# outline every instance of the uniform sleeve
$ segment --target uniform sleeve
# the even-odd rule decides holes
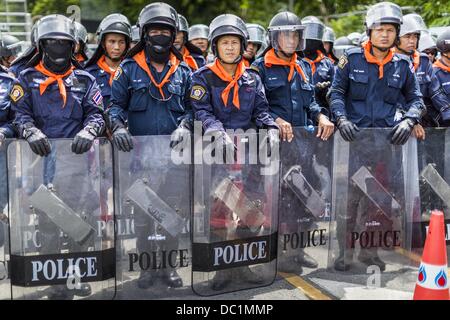
[[[425,106],[422,98],[422,94],[420,90],[420,86],[417,78],[412,68],[408,66],[404,69],[406,69],[406,79],[405,84],[402,89],[402,92],[406,102],[405,108],[407,111],[405,117],[411,118],[420,121],[422,116],[425,111]]]
[[[183,101],[185,110],[185,114],[177,119],[179,124],[182,120],[186,121],[193,122],[194,117],[192,107],[190,96],[190,92],[191,86],[192,76],[191,72],[186,70],[186,72],[184,76],[185,80],[183,84],[185,88],[185,93]]]
[[[195,119],[201,121],[205,133],[212,131],[225,131],[222,122],[218,120],[215,116],[213,111],[213,107],[211,103],[211,96],[209,91],[209,87],[206,83],[201,75],[197,72],[192,75],[192,80],[190,92],[190,99],[193,110],[195,117]]]
[[[330,105],[331,111],[335,119],[341,116],[346,116],[345,104],[349,81],[349,70],[348,59],[347,55],[343,55],[339,61],[338,65],[336,68],[334,77],[329,94],[330,98]]]
[[[106,112],[108,116],[110,123],[114,123],[119,121],[123,124],[126,122],[127,116],[126,117],[130,97],[129,84],[129,78],[128,71],[127,67],[122,65],[117,69],[113,79],[111,92],[111,96],[109,106],[106,106]]]
[[[429,91],[430,91],[430,95],[433,107],[440,113],[443,120],[445,121],[450,119],[450,98],[445,92],[439,79],[436,75],[438,69],[434,69]]]
[[[322,108],[317,102],[315,96],[315,91],[312,79],[313,79],[312,72],[309,63],[305,62],[306,68],[303,68],[304,70],[311,82],[310,83],[313,89],[314,94],[311,95],[311,98],[308,105],[306,106],[306,110],[309,121],[310,119],[315,125],[317,122],[317,118],[320,112],[324,113],[326,112],[322,112]]]
[[[256,72],[251,73],[255,78],[256,86],[255,105],[252,115],[252,119],[255,123],[258,128],[278,128],[278,126],[275,122],[273,118],[269,113],[269,105],[265,95],[265,91],[260,77]]]
[[[13,124],[18,130],[21,137],[25,124],[31,123],[34,127],[35,125],[34,116],[32,106],[32,99],[31,90],[27,86],[25,79],[20,75],[19,78],[14,84],[10,94],[11,101],[11,105],[12,109],[15,114]]]
[[[101,91],[98,85],[95,80],[93,80],[84,98],[83,108],[84,120],[83,125],[85,126],[89,124],[94,124],[102,129],[105,127],[105,122],[103,116],[103,103],[102,98]]]
[[[12,79],[7,89],[8,95],[4,96],[3,101],[0,101],[1,111],[0,111],[2,119],[3,124],[0,128],[0,132],[3,133],[6,138],[13,138],[16,136],[16,132],[15,128],[13,124],[14,116],[14,112],[12,111],[11,100],[10,94],[12,93],[12,89],[14,85],[14,81]]]

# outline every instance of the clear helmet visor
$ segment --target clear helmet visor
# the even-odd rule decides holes
[[[266,33],[264,28],[262,26],[255,24],[247,24],[247,28],[249,35],[249,42],[252,42],[261,45],[265,42]]]
[[[211,41],[214,34],[215,35],[216,30],[223,27],[228,26],[238,28],[236,29],[241,30],[247,40],[248,40],[248,33],[246,25],[242,19],[234,15],[230,14],[224,14],[215,18],[211,23],[209,27],[209,31],[210,31],[208,39]]]
[[[36,29],[36,36],[38,41],[42,39],[69,39],[76,43],[76,32],[74,23],[69,19],[63,16],[56,15],[49,19],[41,19]]]
[[[403,15],[402,14],[401,8],[397,5],[393,3],[387,2],[383,2],[372,6],[367,12],[366,19],[366,24],[371,30],[375,26],[384,23],[397,23],[401,24]]]
[[[436,42],[433,38],[429,33],[422,33],[419,43],[419,51],[422,52],[425,50],[430,49],[436,49]]]
[[[205,25],[194,25],[189,28],[189,32],[188,39],[190,41],[194,39],[208,39],[209,31],[209,27]]]
[[[339,59],[340,59],[340,57],[344,55],[347,50],[351,48],[352,48],[356,47],[352,45],[338,45],[333,47],[333,52],[335,56]]]
[[[299,26],[272,27],[269,31],[269,38],[271,46],[276,50],[289,54],[304,50],[306,44],[306,40],[304,36],[304,26],[299,25]]]

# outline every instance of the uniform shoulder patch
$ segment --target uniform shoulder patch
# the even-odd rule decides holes
[[[348,59],[346,55],[345,54],[341,56],[339,60],[338,67],[342,69],[343,69],[348,62]]]
[[[123,72],[122,68],[119,66],[116,71],[114,75],[113,81],[114,80],[118,80],[122,74]]]
[[[197,100],[201,100],[204,96],[206,93],[206,89],[202,86],[198,85],[194,85],[191,90],[191,95],[189,96],[193,99]]]
[[[12,89],[10,93],[10,97],[12,100],[12,101],[16,103],[18,101],[24,96],[24,91],[21,85],[17,84],[15,84]]]

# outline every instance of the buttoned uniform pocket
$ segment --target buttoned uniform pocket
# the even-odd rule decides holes
[[[167,87],[167,89],[171,96],[170,102],[168,107],[174,114],[179,116],[183,115],[185,111],[184,102],[184,92],[182,89],[181,85],[177,84],[174,84],[170,83]]]
[[[387,79],[387,86],[384,91],[384,101],[388,103],[393,105],[397,104],[402,85],[401,79],[396,77],[391,78]]]
[[[133,82],[131,86],[130,102],[129,103],[128,110],[131,111],[135,112],[144,111],[147,109],[147,101],[149,95],[148,88],[149,90],[147,83],[139,82]]]
[[[63,117],[68,119],[81,120],[83,119],[84,112],[83,109],[84,99],[88,90],[84,87],[70,87],[66,88],[67,98],[67,104],[64,108],[66,112],[63,112]]]
[[[368,91],[368,88],[369,76],[366,74],[350,73],[349,77],[350,79],[350,91],[349,89],[350,95],[352,100],[366,100]]]

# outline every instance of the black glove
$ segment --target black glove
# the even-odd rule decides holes
[[[172,133],[170,145],[171,148],[181,149],[185,144],[189,140],[186,138],[190,135],[188,134],[193,130],[192,126],[192,122],[186,119],[183,119],[176,130]],[[182,142],[184,142],[183,145],[178,145]]]
[[[91,148],[95,138],[98,136],[99,131],[97,126],[93,124],[89,124],[79,132],[74,138],[72,144],[72,152],[76,153],[77,154],[81,154],[87,152]]]
[[[349,142],[354,140],[356,132],[359,132],[360,130],[355,124],[348,120],[345,116],[342,116],[338,118],[337,122],[337,126],[344,140]]]
[[[42,133],[39,129],[33,126],[30,126],[23,129],[22,137],[26,139],[30,146],[30,147],[34,153],[40,156],[48,156],[51,152],[51,146],[49,141],[46,135]]]
[[[131,134],[129,132],[125,127],[120,127],[115,129],[112,136],[114,142],[119,149],[120,150],[126,152],[130,152],[133,148],[134,147]]]
[[[392,136],[391,139],[391,143],[395,145],[402,145],[406,143],[412,131],[415,124],[415,122],[410,118],[406,118],[403,120],[394,127],[391,132]]]

